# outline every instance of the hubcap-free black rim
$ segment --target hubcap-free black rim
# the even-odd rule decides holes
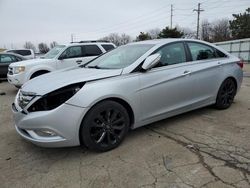
[[[230,105],[233,101],[235,94],[235,87],[234,83],[230,80],[228,80],[224,85],[222,89],[221,95],[220,99],[221,97],[221,103],[225,106],[226,106]]]
[[[109,146],[114,144],[118,142],[121,138],[122,134],[124,134],[125,129],[126,125],[125,119],[120,111],[116,109],[108,109],[102,111],[93,118],[92,125],[90,129],[90,135],[92,140],[96,143],[103,146]]]

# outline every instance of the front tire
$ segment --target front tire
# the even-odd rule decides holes
[[[126,109],[120,104],[116,102],[112,101],[104,101],[99,103],[92,107],[85,117],[81,125],[80,134],[80,139],[82,143],[90,149],[96,151],[103,152],[111,150],[119,146],[125,137],[129,129],[130,121],[128,113]]]
[[[234,98],[236,94],[236,89],[237,91],[236,85],[233,79],[229,78],[225,80],[220,87],[219,91],[217,95],[216,103],[215,105],[217,109],[226,109],[230,107],[233,102]]]

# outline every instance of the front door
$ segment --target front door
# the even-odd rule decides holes
[[[175,112],[173,111],[178,110],[191,104],[192,98],[193,89],[192,87],[194,80],[190,73],[191,66],[185,61],[187,61],[184,44],[181,42],[169,44],[161,48],[155,53],[161,53],[161,59],[158,65],[154,68],[140,75],[140,88],[139,90],[141,98],[141,122],[147,122],[151,120],[155,120],[160,119],[168,113]]]
[[[74,66],[76,66],[82,63],[83,59],[83,54],[82,47],[80,46],[71,46],[64,51],[59,58],[60,59],[57,65],[57,68],[60,69],[66,68]]]

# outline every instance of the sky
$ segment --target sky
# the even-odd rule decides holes
[[[59,44],[70,43],[72,34],[74,41],[87,40],[96,40],[111,33],[125,33],[135,37],[142,31],[147,31],[156,28],[163,28],[170,25],[171,4],[173,4],[173,26],[179,26],[196,30],[197,18],[197,13],[193,11],[197,6],[200,1],[203,10],[205,11],[201,12],[201,20],[207,19],[209,21],[226,18],[231,19],[233,13],[239,13],[244,12],[247,7],[250,7],[250,0],[0,0],[0,16],[1,20],[0,33],[0,48],[21,48],[26,41],[30,41],[36,45],[41,42],[49,43],[56,40]]]

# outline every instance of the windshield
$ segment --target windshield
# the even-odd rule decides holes
[[[49,51],[49,52],[45,54],[43,58],[47,59],[51,59],[58,55],[61,50],[66,46],[64,45],[60,45],[56,46]]]
[[[124,68],[132,64],[133,63],[144,54],[151,48],[154,46],[150,44],[137,44],[135,45],[128,45],[119,47],[105,54],[94,60],[85,66],[85,67],[89,68],[108,69],[119,69]]]

